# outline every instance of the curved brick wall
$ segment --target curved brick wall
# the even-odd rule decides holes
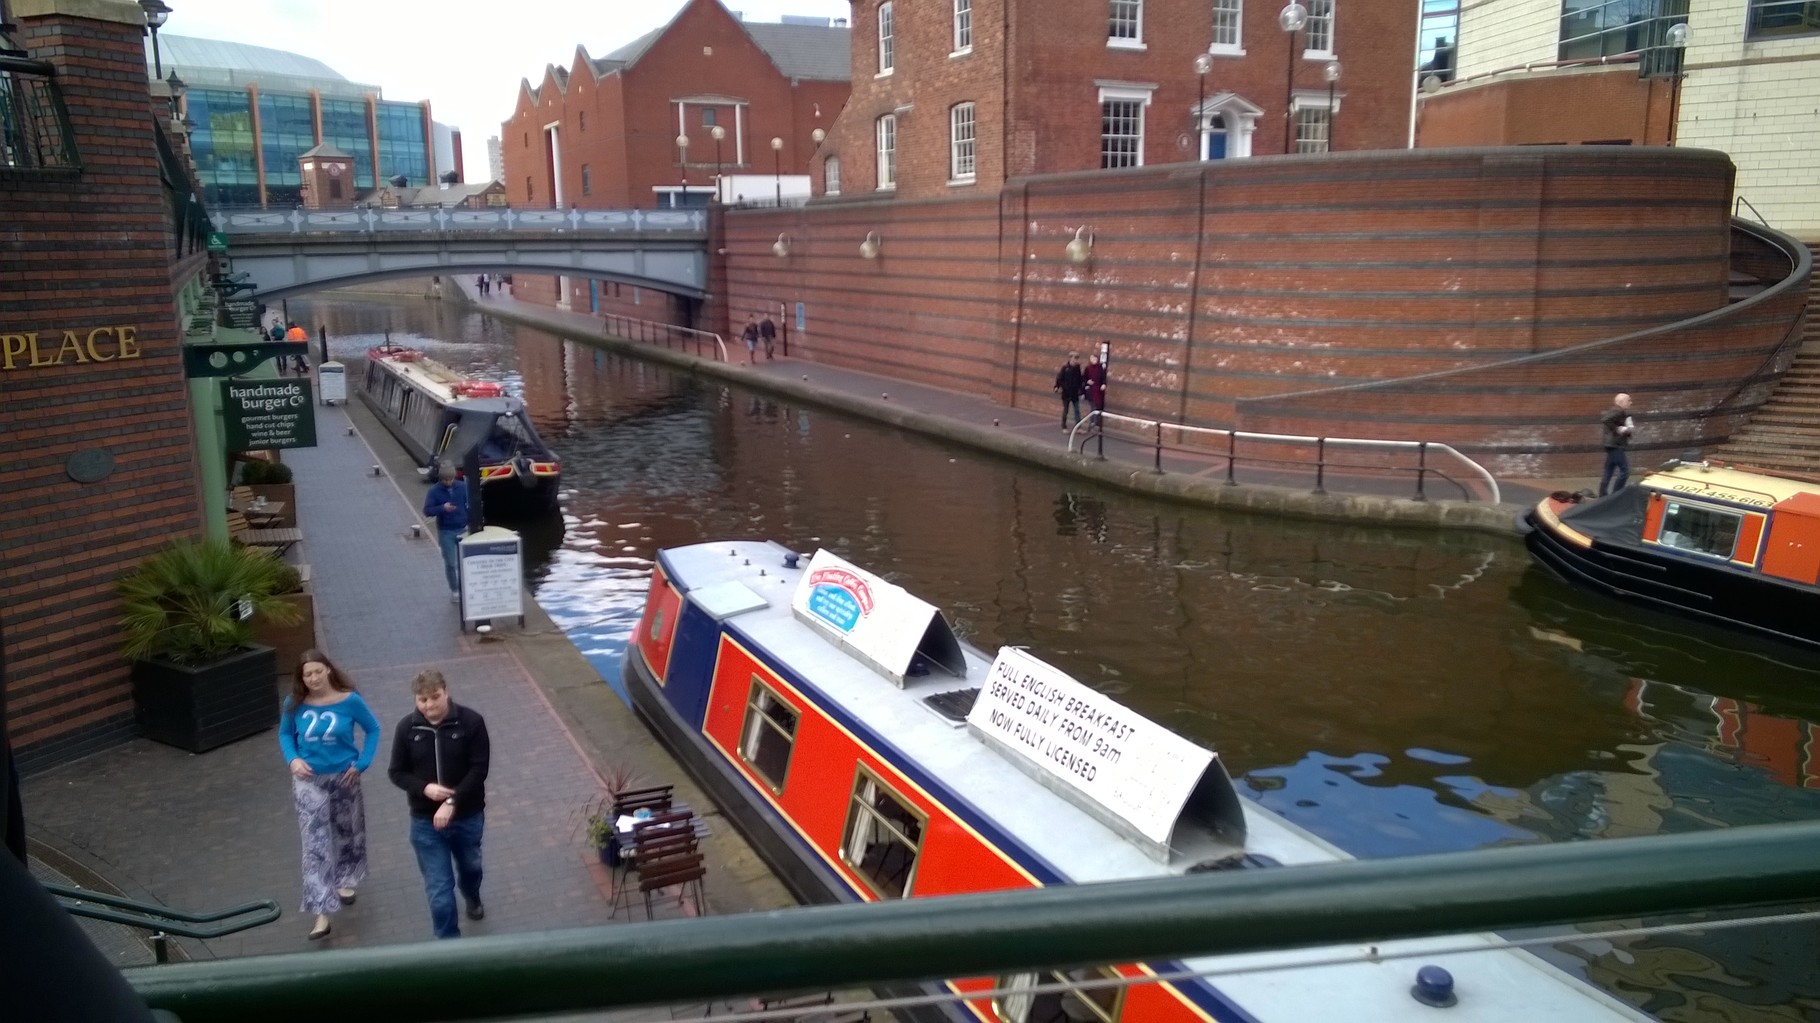
[[[1583,355],[1529,368],[1519,390],[1412,391],[1380,408],[1364,397],[1319,397],[1311,392],[1492,366],[1645,332],[1726,309],[1733,248],[1729,214],[1733,168],[1724,154],[1699,150],[1576,146],[1367,152],[1251,159],[1019,179],[991,198],[918,201],[843,198],[792,211],[729,211],[715,271],[726,274],[710,327],[724,328],[753,308],[803,302],[807,324],[794,349],[810,358],[1047,408],[1054,369],[1067,353],[1107,339],[1114,350],[1113,410],[1200,425],[1441,440],[1511,454],[1590,442],[1585,436],[1520,432],[1535,421],[1538,394],[1565,399],[1552,413],[1584,423],[1620,385],[1662,395],[1661,410],[1701,414],[1763,365],[1789,326],[1787,296],[1732,313],[1651,354],[1687,358],[1627,374]],[[1093,259],[1082,267],[1066,260],[1065,245],[1082,226],[1093,233]],[[1556,472],[1548,459],[1503,458],[1502,472]],[[883,238],[881,259],[861,260],[857,244],[869,229]],[[779,260],[770,250],[780,231],[791,237],[791,255]]]

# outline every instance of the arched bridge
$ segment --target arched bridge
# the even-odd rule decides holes
[[[273,298],[383,278],[472,273],[532,273],[600,278],[697,298],[704,297],[707,283],[707,218],[703,210],[521,210],[506,208],[283,210],[225,208],[210,213],[215,230],[227,236],[233,271],[255,286],[259,298]]]

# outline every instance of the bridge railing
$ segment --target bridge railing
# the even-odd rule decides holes
[[[272,209],[249,207],[219,207],[211,211],[209,218],[216,231],[231,235],[280,234],[376,234],[392,232],[436,233],[549,232],[575,231],[642,234],[659,233],[704,234],[707,228],[707,212],[699,209],[538,209],[445,207],[426,208]]]
[[[730,362],[723,335],[660,322],[610,314],[603,314],[603,332],[614,336],[645,343],[660,344],[669,349],[689,353],[701,358],[715,358],[724,363]]]

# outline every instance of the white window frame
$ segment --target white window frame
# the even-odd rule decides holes
[[[897,130],[895,113],[879,116],[875,123],[876,190],[884,191],[895,190],[897,186],[896,152],[897,144]]]
[[[1147,50],[1144,40],[1144,0],[1108,0],[1108,31],[1107,44],[1108,48]],[[1134,36],[1120,36],[1113,33],[1114,18],[1113,13],[1122,5],[1130,7],[1133,12],[1133,17],[1129,19],[1133,26]]]
[[[1105,104],[1109,102],[1138,102],[1138,125],[1136,153],[1137,162],[1128,166],[1144,166],[1145,147],[1147,127],[1147,110],[1156,87],[1152,85],[1103,84],[1099,86],[1098,113],[1102,123],[1101,146],[1101,169],[1118,169],[1105,167],[1106,147],[1107,136],[1104,129]]]
[[[824,160],[823,166],[824,178],[824,195],[840,195],[840,159],[838,155],[829,155]]]
[[[1330,59],[1336,54],[1335,32],[1336,26],[1336,0],[1308,0],[1308,15],[1303,31],[1304,47],[1303,58],[1308,59]],[[1324,27],[1325,41],[1324,49],[1314,46],[1317,24]]]
[[[977,125],[975,104],[969,101],[956,104],[950,108],[950,173],[949,180],[951,184],[971,184],[977,181]]]
[[[1300,154],[1310,154],[1331,152],[1332,138],[1332,112],[1321,106],[1305,105],[1294,111],[1295,141],[1295,153]]]
[[[1223,116],[1226,135],[1226,151],[1223,159],[1236,159],[1249,158],[1253,153],[1252,144],[1258,121],[1264,111],[1232,91],[1224,91],[1205,100],[1196,115],[1199,138],[1199,153],[1202,159],[1211,159],[1208,155],[1212,133],[1210,129],[1213,116]]]
[[[973,26],[972,21],[972,0],[953,0],[953,28],[951,57],[965,55],[972,51]]]
[[[886,0],[877,7],[877,64],[878,68],[875,78],[888,76],[894,73],[895,63],[895,46],[894,5],[892,0]]]
[[[1211,41],[1207,52],[1217,55],[1242,56],[1246,53],[1243,44],[1243,0],[1211,0]],[[1229,21],[1230,41],[1221,41],[1221,21]]]
[[[843,826],[840,858],[880,901],[912,897],[921,854],[928,833],[928,815],[884,780],[881,775],[861,764],[857,768],[848,804],[846,820]],[[902,845],[910,850],[911,864],[898,891],[890,891],[881,886],[881,882],[861,867],[874,843]],[[917,833],[914,840],[895,823],[877,811],[869,799],[863,797],[867,795],[883,796],[916,821]]]

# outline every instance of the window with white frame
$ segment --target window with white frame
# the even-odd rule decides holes
[[[877,13],[878,35],[877,66],[879,75],[890,74],[894,69],[894,14],[892,1],[880,4]]]
[[[1110,0],[1108,45],[1142,47],[1142,26],[1143,0]]]
[[[1312,56],[1331,56],[1334,52],[1334,12],[1335,0],[1309,0],[1307,20],[1304,27],[1305,54]]]
[[[1297,111],[1295,117],[1296,153],[1322,153],[1330,151],[1332,118],[1331,111],[1324,108],[1303,107]]]
[[[1033,1023],[1056,1020],[1116,1023],[1122,1018],[1124,985],[1104,983],[1119,980],[1118,974],[1110,969],[1089,967],[1052,972],[1020,974],[1001,978],[999,986],[1003,992],[995,1002],[998,1017],[1011,1023]],[[1039,985],[1049,989],[1040,993],[1035,990]]]
[[[1100,108],[1102,123],[1101,168],[1135,167],[1143,165],[1144,111],[1150,100],[1151,90],[1147,88],[1100,88]]]
[[[792,756],[799,715],[779,694],[754,675],[750,686],[746,714],[739,747],[740,758],[777,793],[784,788]]]
[[[888,114],[879,118],[876,123],[876,148],[877,188],[881,190],[896,188],[896,130],[895,115]]]
[[[1243,0],[1212,0],[1212,24],[1211,43],[1208,53],[1242,54],[1242,24]]]
[[[953,52],[957,54],[970,52],[972,45],[972,0],[953,0]]]
[[[975,104],[971,102],[954,105],[951,109],[951,156],[950,179],[954,181],[974,181],[976,176],[976,139]]]
[[[904,898],[910,896],[926,820],[921,811],[881,781],[879,777],[862,765],[857,771],[841,848],[841,857],[880,899]]]
[[[840,191],[840,161],[838,156],[830,155],[824,159],[824,174],[823,178],[824,194],[831,195],[837,195]]]

